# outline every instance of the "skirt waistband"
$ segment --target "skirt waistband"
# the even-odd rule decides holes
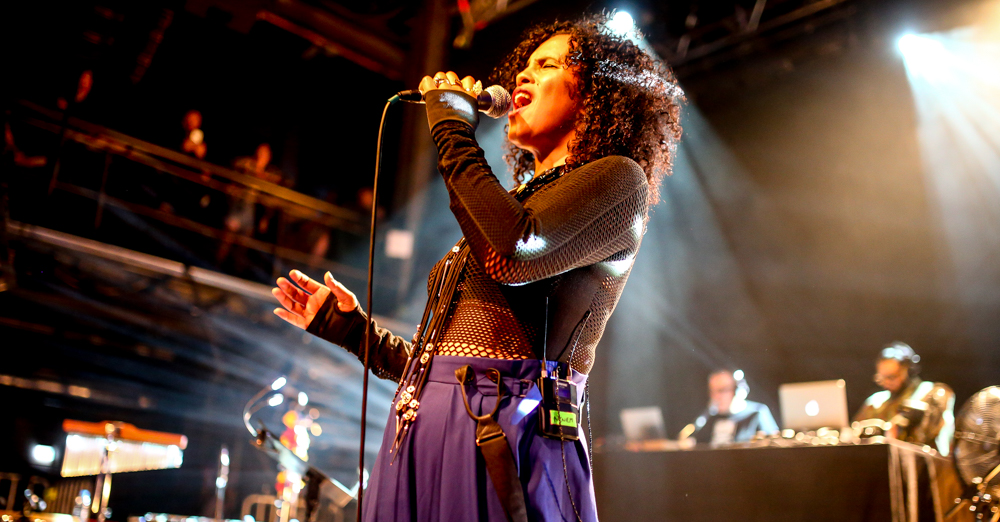
[[[542,361],[535,359],[516,360],[484,358],[480,357],[446,356],[436,355],[432,361],[427,380],[443,384],[459,385],[454,371],[467,365],[473,369],[476,380],[475,385],[480,393],[484,395],[496,395],[496,383],[490,380],[486,371],[493,368],[499,372],[506,388],[505,392],[515,396],[524,397],[534,385],[541,373]],[[585,384],[587,376],[572,370],[572,380],[581,388]],[[550,367],[554,366],[554,362],[549,362]]]

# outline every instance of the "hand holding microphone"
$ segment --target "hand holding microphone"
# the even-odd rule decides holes
[[[435,73],[434,77],[426,76],[421,80],[418,90],[404,91],[397,94],[398,99],[409,102],[418,103],[424,103],[429,93],[434,97],[435,101],[442,101],[452,109],[462,112],[468,112],[462,120],[475,127],[478,121],[477,111],[482,112],[493,118],[498,118],[504,115],[509,109],[511,105],[511,98],[508,92],[502,87],[496,85],[488,87],[484,90],[481,83],[470,76],[459,80],[458,75],[452,71]],[[461,111],[462,98],[468,99],[468,106],[466,111]],[[459,96],[449,95],[452,91]],[[429,108],[429,118],[433,109]]]
[[[428,91],[436,89],[442,89],[464,91],[476,97],[482,90],[481,82],[477,82],[473,77],[467,76],[463,79],[459,80],[458,75],[451,71],[447,72],[437,72],[433,77],[429,76],[424,76],[418,86],[419,91],[424,94]]]

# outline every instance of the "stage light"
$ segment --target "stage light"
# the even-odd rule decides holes
[[[908,59],[920,59],[925,60],[942,58],[945,53],[944,46],[940,41],[930,37],[908,33],[900,37],[897,42],[897,46],[901,53]]]
[[[733,372],[733,378],[738,381],[744,379],[745,374],[742,370],[738,369]]]
[[[284,397],[280,394],[275,394],[267,400],[269,406],[275,407],[282,404]]]
[[[934,38],[913,34],[905,34],[897,40],[897,47],[905,60],[908,70],[915,74],[929,78],[939,76],[949,65],[949,55],[942,42]]]
[[[896,44],[899,52],[905,56],[914,52],[914,45],[919,45],[919,37],[911,33],[907,33],[898,38]]]
[[[284,376],[277,378],[271,385],[271,389],[276,391],[282,388],[286,384],[287,380]]]
[[[308,401],[308,397],[306,393],[304,392],[299,392],[298,395],[298,404],[303,407],[307,405]]]
[[[32,446],[30,453],[32,462],[41,466],[49,466],[55,461],[55,450],[52,446],[36,444],[37,445]]]
[[[634,21],[631,15],[625,11],[617,11],[608,25],[608,26],[613,32],[619,35],[624,36],[633,30],[634,26]]]

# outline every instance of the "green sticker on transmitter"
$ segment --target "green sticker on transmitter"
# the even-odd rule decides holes
[[[570,427],[576,427],[577,425],[576,414],[571,412],[564,412],[553,410],[550,413],[550,423],[554,425]]]

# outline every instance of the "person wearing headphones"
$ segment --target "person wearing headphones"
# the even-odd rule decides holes
[[[779,429],[768,407],[761,403],[746,400],[749,390],[742,370],[733,370],[726,368],[719,368],[709,374],[708,383],[710,402],[709,406],[695,421],[684,428],[680,435],[681,439],[692,438],[698,443],[724,444],[749,441],[760,432],[770,435],[776,434]]]
[[[855,422],[869,424],[874,421],[883,426],[884,433],[888,436],[917,444],[932,445],[943,455],[948,455],[954,432],[954,393],[948,385],[919,379],[920,357],[907,343],[895,341],[882,349],[876,363],[876,373],[873,380],[883,389],[869,397],[854,418]]]

